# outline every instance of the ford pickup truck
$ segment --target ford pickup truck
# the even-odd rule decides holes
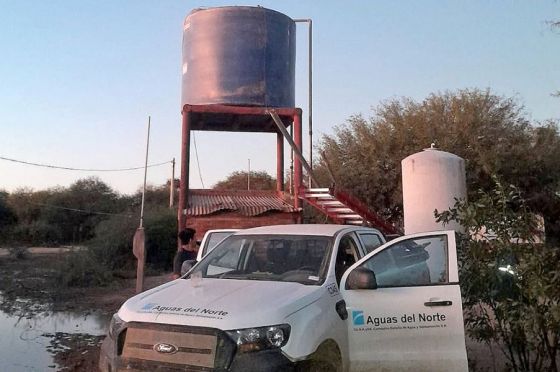
[[[222,241],[183,277],[130,298],[113,317],[100,356],[101,371],[141,370],[152,371],[373,371],[467,371],[461,298],[458,277],[455,236],[454,231],[439,231],[400,237],[386,243],[382,234],[375,229],[343,225],[284,225],[254,228],[237,232]]]

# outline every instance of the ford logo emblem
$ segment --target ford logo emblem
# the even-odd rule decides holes
[[[159,343],[154,345],[154,351],[164,354],[173,354],[177,352],[178,348],[174,345],[166,343]]]

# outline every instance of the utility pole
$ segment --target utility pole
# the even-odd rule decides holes
[[[140,223],[139,228],[143,228],[144,215],[145,195],[146,190],[147,172],[148,157],[149,149],[150,126],[151,124],[151,118],[149,115],[148,120],[147,141],[146,146],[145,167],[143,187],[142,198],[141,206]]]
[[[170,184],[170,194],[169,207],[172,208],[173,208],[174,204],[175,184],[174,186],[175,174],[175,158],[173,158],[172,161],[172,172]]]
[[[133,253],[137,259],[136,293],[139,293],[143,291],[144,279],[145,255],[146,255],[145,242],[145,233],[143,225],[144,219],[144,211],[146,187],[149,146],[150,128],[151,122],[151,118],[149,115],[148,120],[147,142],[146,147],[145,168],[141,207],[140,220],[139,227],[136,231],[133,240]]]

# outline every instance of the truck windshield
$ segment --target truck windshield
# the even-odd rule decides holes
[[[322,236],[282,235],[235,235],[227,238],[219,244],[195,266],[188,277],[197,276],[204,278],[251,280],[281,281],[298,282],[303,284],[318,285],[324,281],[328,265],[333,238]]]

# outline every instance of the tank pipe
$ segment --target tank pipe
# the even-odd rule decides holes
[[[289,189],[289,193],[290,195],[294,195],[293,188],[294,167],[294,157],[293,150],[291,150],[290,153],[290,164]],[[293,138],[293,126],[294,125],[290,126],[290,137]]]
[[[309,137],[309,164],[312,171],[313,165],[313,144],[312,140],[313,136],[312,125],[312,119],[313,115],[312,106],[313,108],[312,101],[313,83],[312,76],[312,63],[313,59],[312,46],[312,19],[294,19],[294,22],[299,23],[308,23],[308,115]],[[312,187],[312,177],[309,173],[308,181],[309,187]]]
[[[309,174],[311,180],[316,184],[318,184],[313,176],[312,170],[309,164],[305,159],[302,153],[294,141],[290,136],[283,123],[278,115],[275,111],[271,110],[268,112],[277,126],[280,131],[284,136],[292,148],[293,151],[296,156],[301,162],[303,166]]]

